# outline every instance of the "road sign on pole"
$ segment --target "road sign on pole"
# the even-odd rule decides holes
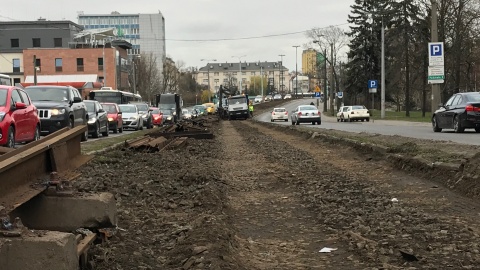
[[[369,80],[368,82],[368,86],[369,90],[371,88],[378,88],[378,81],[376,80]]]
[[[314,96],[315,98],[319,98],[322,96],[320,94],[322,93],[318,92],[314,92]]]
[[[339,99],[343,98],[343,92],[337,92],[337,96]]]
[[[428,84],[435,84],[444,83],[445,76],[444,67],[444,42],[430,42],[428,45],[429,58],[428,77]]]

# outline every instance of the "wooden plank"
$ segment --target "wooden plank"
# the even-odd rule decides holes
[[[93,233],[86,236],[82,239],[79,242],[77,246],[77,256],[79,257],[87,251],[90,245],[96,238],[96,234]]]

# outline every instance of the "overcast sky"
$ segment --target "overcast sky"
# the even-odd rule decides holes
[[[0,10],[0,20],[4,21],[21,20],[35,20],[41,17],[50,20],[70,20],[77,23],[77,12],[82,11],[86,14],[108,14],[115,10],[121,13],[162,13],[166,22],[166,47],[167,55],[175,61],[183,61],[187,67],[192,66],[201,67],[207,64],[200,59],[215,59],[219,62],[238,62],[238,56],[242,56],[241,61],[279,61],[281,54],[285,55],[283,59],[284,66],[291,70],[295,70],[295,49],[291,46],[307,44],[308,40],[303,33],[273,37],[242,40],[214,41],[173,41],[176,40],[207,40],[244,38],[284,34],[308,30],[314,27],[327,27],[331,25],[336,25],[348,31],[347,18],[354,0],[299,0],[295,1],[279,0],[119,0],[112,1],[92,0],[73,1],[59,0],[11,0],[7,3],[2,4]],[[298,69],[301,70],[301,53],[303,48],[301,46],[298,50]]]

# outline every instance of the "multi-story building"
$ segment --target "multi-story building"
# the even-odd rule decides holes
[[[213,92],[217,92],[221,84],[222,85],[227,85],[231,84],[235,86],[240,86],[243,92],[249,87],[253,77],[257,77],[262,76],[266,81],[266,85],[263,86],[264,94],[268,94],[268,86],[271,85],[271,89],[276,92],[284,93],[288,92],[288,84],[290,80],[288,73],[288,69],[278,63],[280,62],[263,62],[257,62],[209,63],[205,66],[200,68],[196,77],[197,84],[206,85]]]
[[[74,35],[84,30],[81,26],[70,21],[48,21],[44,19],[40,19],[36,21],[4,21],[0,22],[0,30],[1,34],[0,43],[0,73],[9,75],[13,80],[12,84],[16,84],[24,82],[24,73],[26,68],[24,62],[32,63],[31,67],[33,70],[33,56],[24,59],[23,50],[29,48],[41,49],[42,48],[69,48],[69,42],[73,41]]]
[[[35,83],[39,84],[60,85],[70,85],[79,89],[84,97],[88,97],[88,89],[98,88],[105,86],[120,90],[131,90],[128,78],[130,67],[127,60],[128,58],[127,51],[132,46],[127,42],[122,40],[118,40],[106,44],[106,46],[92,46],[87,43],[72,44],[72,48],[29,48],[23,50],[24,61],[22,64],[24,68],[25,82],[21,83],[24,87]]]
[[[302,73],[307,76],[311,76],[316,75],[318,70],[317,67],[316,59],[317,51],[313,49],[306,49],[308,50],[303,50],[302,57]]]
[[[142,54],[150,55],[155,59],[158,71],[162,75],[164,62],[166,57],[165,36],[165,19],[161,13],[155,14],[121,14],[118,12],[113,12],[110,14],[84,14],[82,13],[78,15],[78,23],[83,26],[86,30],[91,29],[116,28],[116,36],[125,40],[132,44],[132,48],[127,51],[130,56]]]

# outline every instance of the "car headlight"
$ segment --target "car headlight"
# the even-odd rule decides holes
[[[6,113],[5,112],[0,112],[0,122],[3,121],[4,117],[5,119]]]
[[[147,116],[148,115],[144,114],[143,113],[142,118],[147,118]]]
[[[51,111],[51,115],[61,115],[65,113],[65,109],[52,109]]]
[[[173,112],[174,117],[176,114],[176,112]]]
[[[95,123],[97,119],[94,117],[93,118],[89,118],[88,123],[91,124]]]
[[[110,122],[111,122],[115,120],[111,117],[109,117],[108,120]]]
[[[169,116],[168,115],[167,120],[171,120],[172,118],[173,117]]]

